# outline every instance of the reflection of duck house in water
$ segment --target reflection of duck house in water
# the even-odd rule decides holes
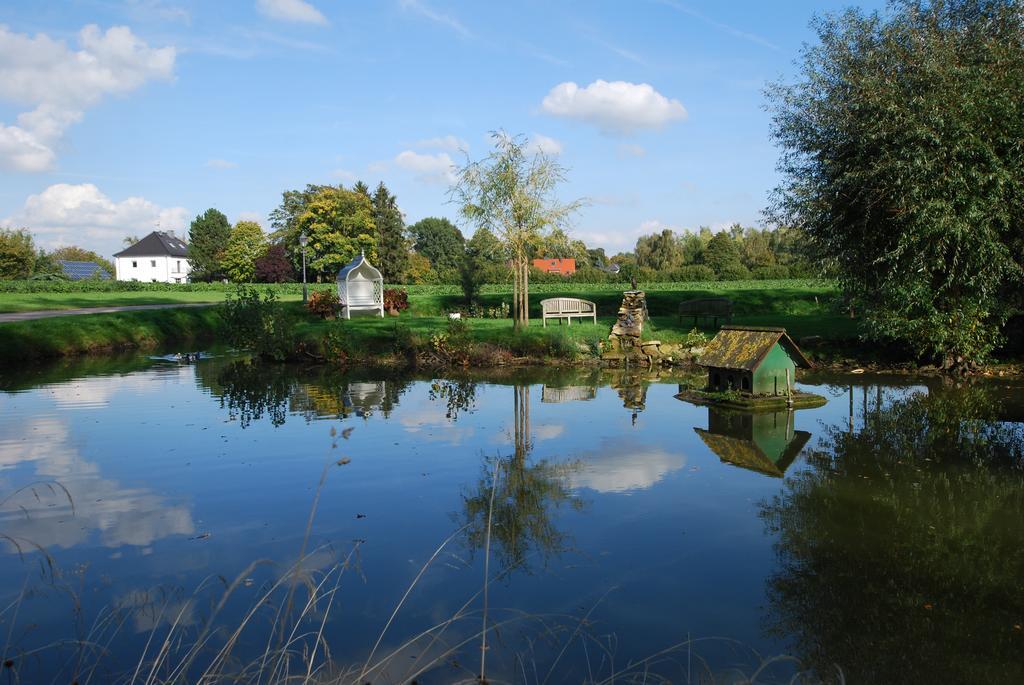
[[[795,378],[795,368],[810,368],[811,364],[783,328],[727,325],[723,327],[709,344],[698,360],[699,365],[706,368],[708,372],[707,390],[712,392],[737,391],[758,395],[788,395]]]
[[[542,389],[542,396],[541,401],[545,403],[562,403],[576,401],[587,401],[595,399],[596,395],[596,387],[590,386],[575,386],[553,387],[544,385]]]
[[[704,442],[723,462],[771,476],[780,478],[799,454],[812,434],[805,431],[794,430],[794,413],[787,411],[767,413],[749,413],[726,410],[710,407],[708,411],[708,429],[693,428]]]

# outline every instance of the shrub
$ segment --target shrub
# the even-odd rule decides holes
[[[408,293],[406,290],[397,288],[386,288],[383,292],[383,306],[386,311],[402,311],[407,310],[409,306],[408,297]]]
[[[231,345],[251,350],[259,356],[282,362],[295,352],[294,321],[288,310],[279,302],[275,293],[269,290],[263,290],[247,285],[239,285],[234,294],[227,294],[221,313],[226,338]]]
[[[765,280],[788,279],[790,276],[790,270],[786,265],[774,264],[755,268],[752,272],[752,277],[757,280]]]
[[[700,264],[698,265],[688,265],[672,270],[669,274],[670,280],[678,282],[689,282],[712,281],[716,280],[716,276],[713,270],[709,266]]]
[[[730,281],[747,280],[751,278],[751,274],[749,270],[741,264],[726,264],[718,273],[720,280],[725,281]]]
[[[468,365],[472,346],[468,322],[461,319],[449,319],[445,331],[434,335],[431,339],[431,345],[436,356],[443,361],[450,364]]]
[[[310,296],[306,306],[309,312],[324,319],[333,319],[338,312],[340,305],[340,301],[338,295],[332,291],[314,291]]]
[[[482,284],[481,276],[480,261],[467,253],[460,268],[460,284],[464,298],[465,304],[472,306],[477,302]]]

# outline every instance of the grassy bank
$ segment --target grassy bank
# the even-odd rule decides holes
[[[652,284],[647,290],[651,321],[645,328],[644,337],[670,345],[682,343],[694,327],[692,319],[680,321],[675,313],[681,300],[711,296],[729,297],[734,303],[734,323],[784,326],[796,337],[819,336],[828,340],[847,340],[856,336],[856,321],[837,311],[832,285],[813,281],[749,281],[741,282]],[[219,321],[217,308],[126,312],[68,317],[0,324],[0,361],[34,359],[216,340]],[[408,286],[410,309],[397,318],[362,317],[348,321],[323,321],[306,314],[293,283],[273,290],[296,317],[295,334],[311,349],[322,350],[329,334],[348,351],[352,360],[371,360],[378,357],[409,355],[410,347],[426,351],[448,328],[447,312],[463,307],[458,288],[451,286]],[[490,356],[492,360],[597,357],[599,341],[605,340],[621,301],[622,286],[605,284],[538,284],[531,288],[531,316],[539,317],[540,299],[558,296],[580,297],[597,303],[598,323],[549,324],[545,329],[536,317],[525,331],[513,332],[509,319],[469,319],[462,343],[475,346],[479,355]],[[130,304],[222,301],[226,292],[222,285],[210,290],[30,293],[0,293],[4,308],[30,309]],[[509,287],[501,285],[486,286],[480,298],[482,307],[496,307],[511,300]],[[700,328],[710,336],[715,332],[706,321]]]
[[[217,307],[152,310],[52,318],[0,324],[0,362],[6,363],[136,348],[145,349],[176,343],[207,343],[215,339],[220,320]]]

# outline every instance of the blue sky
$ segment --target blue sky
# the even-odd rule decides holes
[[[778,176],[762,89],[767,81],[792,76],[801,44],[813,37],[807,25],[815,12],[839,12],[848,2],[792,0],[784,3],[646,0],[591,2],[457,2],[453,0],[303,1],[76,0],[58,3],[9,1],[0,5],[0,225],[31,228],[42,245],[76,244],[110,255],[128,234],[143,235],[158,225],[184,233],[191,218],[212,205],[232,219],[254,218],[264,223],[284,191],[311,183],[384,182],[395,192],[408,223],[430,215],[456,216],[446,199],[451,165],[486,154],[489,130],[524,134],[570,169],[564,197],[590,199],[571,229],[574,236],[613,252],[631,248],[639,235],[668,227],[678,230],[756,223]],[[864,1],[869,10],[884,3]]]

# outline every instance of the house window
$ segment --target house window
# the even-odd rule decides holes
[[[133,260],[131,264],[132,266],[132,268],[137,268],[137,261]]]
[[[179,278],[175,278],[174,281],[176,283],[181,283],[181,279]]]
[[[156,260],[151,260],[151,267],[155,268],[156,266],[157,265]]]
[[[177,260],[176,263],[176,272],[181,272],[181,264],[180,260]]]

